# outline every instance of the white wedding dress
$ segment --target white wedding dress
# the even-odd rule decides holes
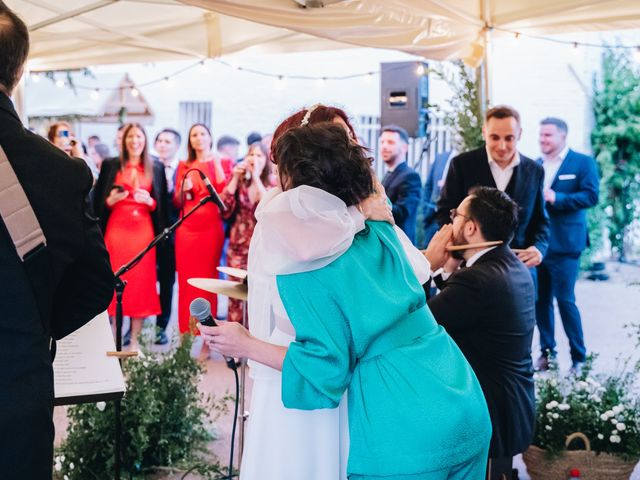
[[[327,265],[344,253],[350,247],[356,233],[364,228],[364,218],[356,207],[348,207],[339,199],[313,187],[302,186],[285,192],[276,187],[267,193],[256,210],[257,223],[250,245],[248,265],[250,331],[255,337],[277,345],[288,346],[295,338],[295,332],[278,294],[275,275],[315,270]],[[250,375],[254,380],[243,456],[240,469],[240,480],[346,480],[349,441],[346,393],[338,408],[307,411],[285,408],[281,399],[281,372],[250,360]],[[401,230],[395,229],[422,284],[429,276],[429,264]]]

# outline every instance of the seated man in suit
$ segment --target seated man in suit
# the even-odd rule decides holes
[[[486,248],[470,248],[459,252],[445,264],[443,277],[450,275],[444,282],[440,281],[441,293],[429,300],[428,304],[437,322],[443,326],[461,349],[477,376],[487,401],[493,429],[489,453],[488,480],[511,478],[513,456],[524,451],[532,441],[535,416],[535,402],[531,348],[535,319],[535,294],[532,278],[527,268],[508,247],[517,225],[517,205],[504,193],[494,188],[477,187],[451,213],[453,245],[462,245],[490,241],[502,241],[502,245]],[[460,261],[455,258],[465,259],[466,267],[455,271]],[[437,243],[439,232],[432,243]]]
[[[450,222],[449,215],[450,210],[457,207],[468,194],[469,190],[476,186],[494,187],[507,193],[518,205],[518,223],[510,246],[523,250],[517,255],[527,267],[532,268],[540,264],[548,246],[549,228],[549,220],[545,210],[542,188],[544,176],[542,167],[516,150],[522,132],[519,113],[510,106],[495,106],[487,111],[483,128],[483,134],[486,146],[461,154],[452,159],[438,205],[437,217],[438,223],[442,225]],[[531,269],[531,274],[535,276],[535,269]]]
[[[557,118],[547,118],[541,121],[539,141],[543,156],[541,160],[545,173],[544,196],[551,226],[550,242],[546,257],[538,268],[538,299],[536,305],[537,322],[540,335],[541,356],[536,363],[536,368],[543,371],[549,368],[548,355],[555,356],[554,319],[553,299],[556,298],[563,326],[569,340],[572,363],[571,372],[579,374],[586,357],[580,313],[575,303],[575,284],[578,276],[580,255],[589,243],[586,218],[587,209],[597,204],[599,193],[599,180],[595,160],[589,156],[578,153],[568,148],[566,141],[568,129],[565,122]]]
[[[407,131],[400,127],[393,125],[384,126],[380,137],[380,155],[388,170],[383,179],[382,183],[386,191],[387,196],[392,204],[392,211],[395,222],[407,235],[411,241],[415,242],[416,231],[417,209],[421,196],[422,187],[420,176],[406,162],[409,138]]]

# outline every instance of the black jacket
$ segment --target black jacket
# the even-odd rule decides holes
[[[95,214],[99,217],[102,230],[105,233],[110,212],[105,203],[106,199],[109,195],[118,171],[120,167],[120,162],[118,158],[112,158],[106,160],[102,163],[99,176],[94,188],[93,195],[93,203]],[[156,202],[156,208],[151,213],[155,235],[159,234],[168,224],[168,202],[167,183],[163,164],[157,160],[153,160],[153,169],[152,188],[150,193]]]
[[[544,171],[541,165],[520,154],[520,163],[514,170],[513,175],[505,191],[518,204],[518,226],[511,244],[515,248],[527,248],[533,245],[537,247],[544,257],[549,243],[549,219],[545,209],[543,193]],[[451,209],[457,208],[472,187],[479,186],[496,187],[489,165],[485,146],[475,150],[463,153],[452,159],[438,205],[437,220],[440,225],[450,223],[449,213]]]
[[[535,324],[535,295],[532,278],[527,268],[506,246],[500,246],[484,254],[472,266],[455,272],[444,284],[440,293],[427,302],[437,322],[443,326],[461,349],[477,376],[487,401],[493,429],[489,455],[495,458],[515,455],[524,451],[532,441],[535,417],[535,401],[531,349],[532,337]]]
[[[421,180],[419,174],[412,169],[406,162],[401,162],[393,171],[386,174],[382,182],[387,196],[392,203],[392,211],[395,222],[407,235],[412,242],[415,242],[416,231],[417,211],[421,196],[422,188]]]
[[[20,260],[3,221],[0,220],[0,365],[0,423],[2,430],[0,441],[0,469],[3,478],[51,479],[54,431],[52,419],[53,379],[50,345],[50,334],[60,337],[76,329],[107,308],[113,296],[113,277],[106,248],[95,218],[90,214],[86,200],[92,181],[91,173],[83,160],[71,158],[41,137],[24,128],[9,98],[0,92],[0,142],[33,208],[47,240],[47,247],[29,261],[29,265],[37,265],[28,277],[25,265]]]

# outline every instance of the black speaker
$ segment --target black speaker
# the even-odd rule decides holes
[[[381,64],[381,126],[392,124],[405,128],[411,137],[426,137],[429,120],[428,115],[428,98],[429,88],[427,68],[427,63],[418,61],[409,62],[390,62]]]

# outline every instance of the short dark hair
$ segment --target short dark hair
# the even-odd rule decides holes
[[[495,188],[487,187],[475,187],[469,191],[470,199],[468,209],[468,217],[477,223],[484,238],[488,241],[493,241],[502,240],[505,244],[510,242],[513,237],[518,221],[518,206],[507,194]]]
[[[556,126],[559,130],[565,134],[569,133],[568,132],[568,127],[566,122],[561,119],[554,117],[547,117],[542,120],[541,119],[540,125],[552,125]]]
[[[410,143],[409,142],[409,135],[406,129],[403,128],[397,125],[386,125],[381,129],[381,133],[388,132],[390,132],[397,133],[402,141],[406,144]]]
[[[293,188],[303,185],[316,187],[336,196],[345,202],[348,206],[355,205],[369,196],[374,192],[373,175],[371,168],[371,160],[366,149],[351,140],[343,126],[328,122],[292,128],[283,134],[276,142],[273,161],[278,165],[278,174],[288,180],[287,188]]]
[[[509,118],[514,118],[520,125],[520,116],[517,110],[511,106],[505,105],[498,105],[491,108],[486,112],[485,119],[485,123],[489,121],[492,118],[500,119]]]
[[[24,65],[27,59],[30,46],[28,29],[22,20],[0,0],[0,84],[10,92],[14,89],[18,82]]]
[[[253,144],[262,140],[262,135],[258,132],[254,131],[250,133],[249,133],[247,137],[247,145],[249,146]]]
[[[158,132],[158,133],[155,138],[155,142],[157,142],[159,138],[159,136],[163,133],[168,133],[173,135],[177,144],[180,145],[181,143],[181,135],[175,130],[171,128],[165,128]]]
[[[235,146],[240,145],[240,143],[236,138],[229,135],[222,135],[218,140],[216,145],[216,149],[219,150],[224,147],[228,145],[232,145]]]

